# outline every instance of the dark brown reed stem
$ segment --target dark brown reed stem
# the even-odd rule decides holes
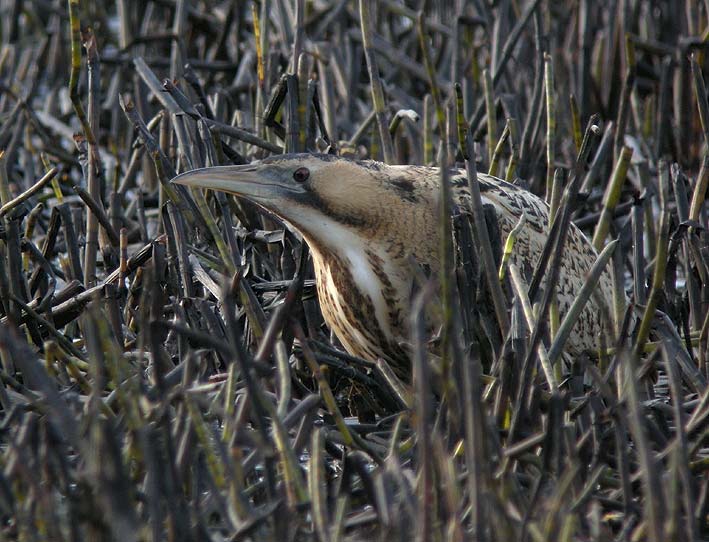
[[[393,145],[390,134],[388,130],[388,123],[386,119],[386,108],[383,90],[378,68],[375,51],[373,49],[372,24],[370,14],[370,0],[359,0],[359,13],[362,39],[370,81],[371,92],[376,121],[378,126],[384,160],[387,163],[394,163]]]
[[[484,221],[484,213],[477,176],[475,161],[475,155],[472,137],[472,132],[468,131],[466,141],[467,154],[466,165],[466,170],[468,178],[468,184],[471,196],[471,211],[473,218],[474,231],[482,253],[483,261],[483,267],[487,284],[492,296],[495,313],[502,336],[506,335],[509,328],[509,320],[503,292],[495,272],[496,268],[487,228]]]
[[[697,102],[697,106],[704,136],[705,143],[709,146],[709,102],[707,98],[707,93],[701,68],[698,62],[697,62],[696,54],[691,57],[691,63],[694,85],[695,97]]]
[[[440,91],[436,78],[436,72],[430,57],[430,53],[424,23],[424,15],[422,11],[418,13],[416,20],[416,25],[419,42],[430,87],[430,91],[438,123],[439,134],[443,137],[446,117],[441,98]]]
[[[40,179],[33,185],[21,194],[11,200],[4,203],[0,209],[0,217],[12,212],[15,208],[42,190],[47,184],[53,180],[59,171],[57,167],[53,167]]]

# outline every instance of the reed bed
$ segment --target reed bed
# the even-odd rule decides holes
[[[709,182],[709,106],[706,87],[709,2],[697,0],[529,0],[413,2],[369,1],[1,0],[0,16],[0,540],[131,541],[343,540],[617,541],[709,540],[709,220],[705,198]],[[411,310],[411,380],[400,382],[382,362],[349,357],[322,323],[307,246],[280,221],[229,195],[191,190],[169,183],[177,173],[200,167],[247,162],[286,152],[325,152],[402,164],[458,165],[468,171],[474,221],[452,211],[442,184],[440,284],[424,284]],[[600,255],[577,302],[579,311],[592,295],[604,267],[614,272],[614,306],[604,315],[610,331],[598,352],[572,359],[562,352],[570,323],[559,320],[555,291],[564,240],[573,221],[591,238]],[[477,173],[490,171],[547,198],[554,218],[543,257],[530,277],[508,263],[515,236],[502,240],[476,186]],[[424,323],[431,310],[444,315],[435,356]]]

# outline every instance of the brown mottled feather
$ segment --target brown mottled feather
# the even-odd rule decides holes
[[[277,156],[252,165],[205,169],[183,175],[177,182],[229,191],[253,201],[284,219],[303,235],[312,249],[319,299],[325,320],[350,354],[370,359],[382,357],[403,377],[408,374],[408,357],[401,345],[408,342],[408,319],[415,266],[436,272],[439,267],[437,215],[440,190],[440,169],[417,166],[390,166],[376,162],[358,162],[326,155],[299,154]],[[524,213],[527,221],[518,236],[511,259],[529,279],[546,242],[548,227],[548,208],[545,202],[530,192],[490,176],[479,174],[482,202],[494,206],[501,236],[505,239]],[[583,285],[587,275],[597,256],[589,241],[577,227],[572,224],[564,251],[557,289],[560,313],[563,317]],[[568,339],[566,350],[572,354],[595,348],[603,331],[598,300],[591,299]],[[454,202],[461,213],[470,208],[467,178],[464,171],[453,171],[450,176]],[[610,276],[604,271],[599,286],[602,300],[610,306],[612,287]],[[307,171],[306,179],[294,183],[294,171]]]
[[[502,242],[507,237],[522,215],[526,215],[525,225],[517,237],[511,259],[522,271],[528,282],[546,243],[549,224],[549,208],[541,198],[519,187],[488,175],[478,174],[483,204],[491,204],[495,210]],[[572,224],[562,258],[557,288],[560,316],[564,316],[577,296],[597,256],[589,240],[576,226]],[[385,166],[380,173],[388,173],[388,181],[403,198],[415,204],[427,202],[429,209],[435,210],[439,191],[440,169],[415,166]],[[603,329],[601,316],[603,312],[598,305],[598,300],[591,299],[580,316],[566,347],[567,353],[576,354],[597,348]],[[451,183],[454,202],[464,214],[469,207],[470,195],[466,173],[462,170],[451,172]],[[438,267],[437,242],[434,232],[428,232],[429,237],[426,242],[428,258],[416,258],[420,264],[429,264],[433,270]],[[607,270],[601,276],[599,289],[607,305],[605,311],[610,306],[612,290],[611,278]],[[407,330],[399,328],[402,338]]]

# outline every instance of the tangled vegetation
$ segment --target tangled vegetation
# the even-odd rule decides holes
[[[145,0],[3,0],[0,11],[0,540],[171,540],[480,540],[688,541],[709,539],[709,348],[709,219],[705,198],[709,181],[709,105],[706,88],[709,2],[698,0],[485,0],[403,3],[398,0]],[[443,325],[440,337],[426,337],[419,325],[431,307],[423,297],[411,310],[412,381],[400,382],[382,363],[347,356],[322,322],[307,248],[296,234],[243,200],[169,184],[179,172],[205,166],[246,163],[283,152],[322,152],[408,164],[466,164],[525,186],[549,201],[555,218],[544,255],[529,286],[504,264],[505,241],[480,244],[458,220],[441,219]],[[572,221],[584,230],[614,274],[615,297],[602,350],[542,369],[562,351],[553,288],[564,237]],[[483,263],[491,253],[500,288],[492,288]]]

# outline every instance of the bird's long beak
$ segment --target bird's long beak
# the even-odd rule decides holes
[[[220,166],[197,169],[179,175],[171,181],[175,183],[197,188],[205,188],[227,192],[258,201],[271,199],[280,196],[284,188],[274,179],[270,179],[269,170],[253,164],[246,165]]]

